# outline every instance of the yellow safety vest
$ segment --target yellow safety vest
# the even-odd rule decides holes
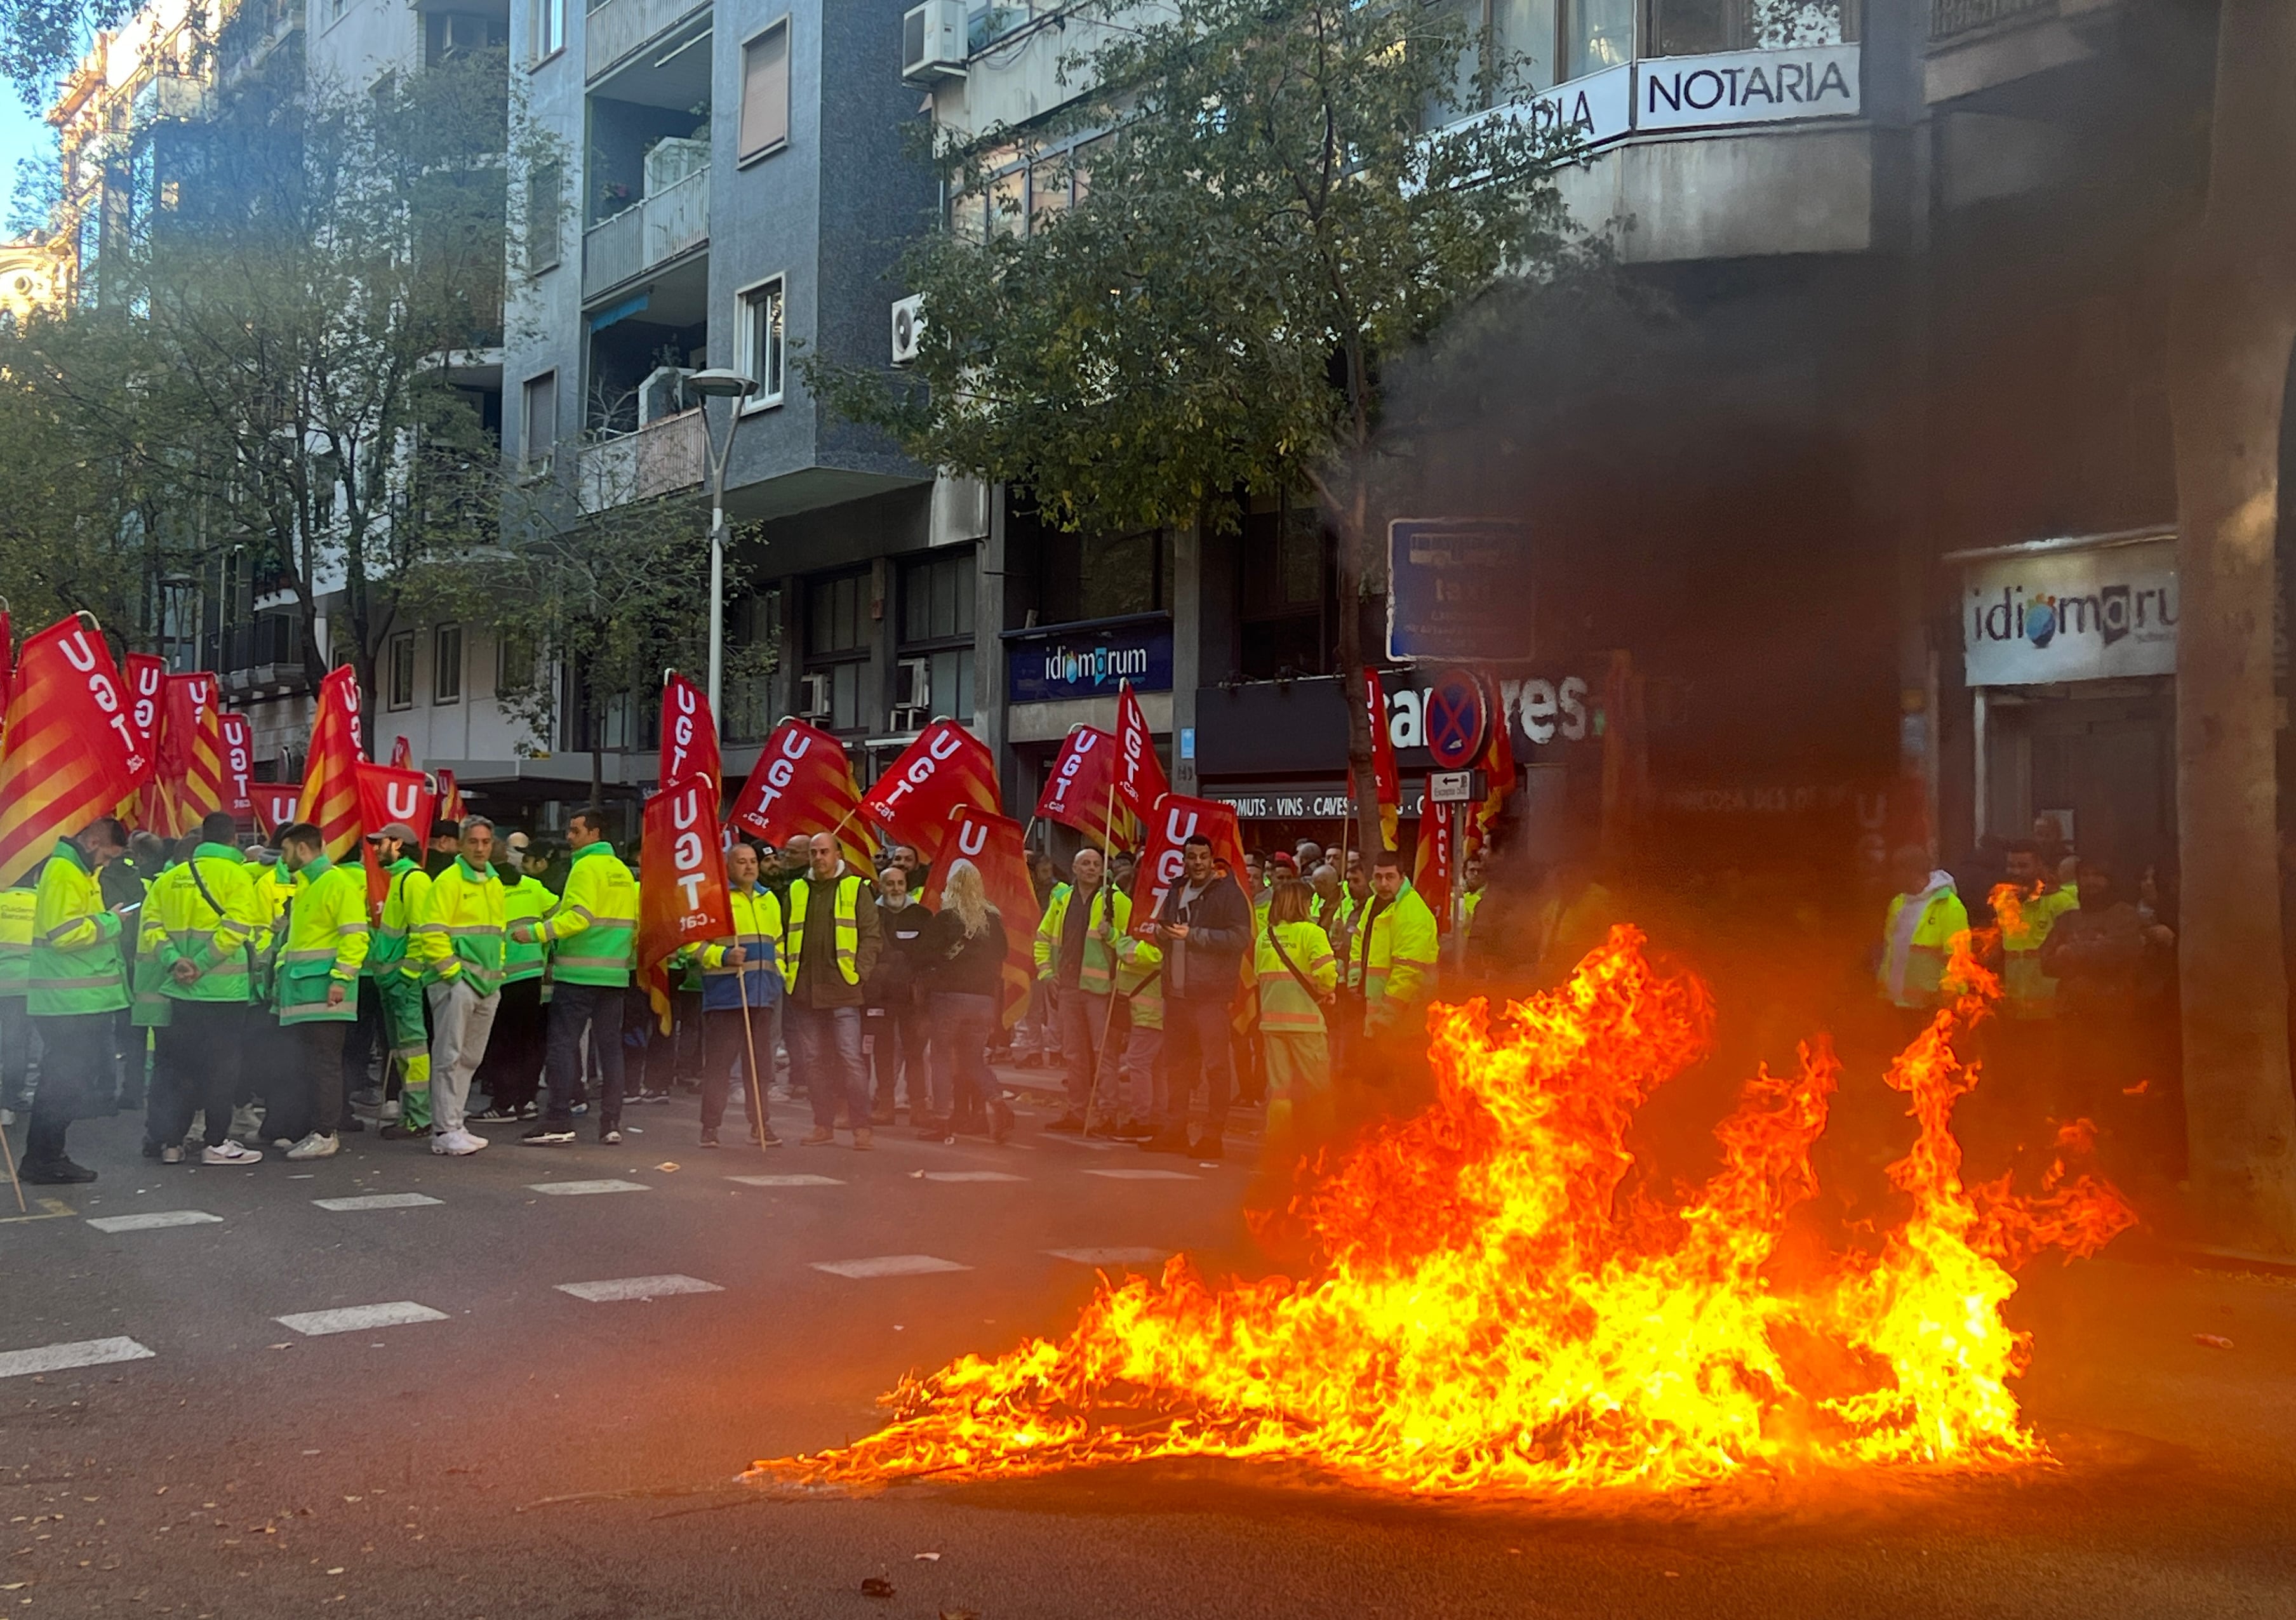
[[[858,986],[858,897],[863,880],[849,873],[837,880],[833,913],[835,964],[840,974],[848,985]],[[783,931],[782,974],[785,986],[793,992],[799,978],[812,881],[802,876],[791,885]]]

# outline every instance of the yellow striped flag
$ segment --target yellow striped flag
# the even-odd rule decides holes
[[[0,755],[0,888],[11,885],[49,853],[57,840],[115,811],[146,768],[119,671],[101,635],[75,615],[26,641],[4,717],[5,753]]]
[[[321,829],[330,859],[343,860],[356,848],[362,832],[356,765],[365,756],[361,716],[361,696],[355,672],[348,665],[331,671],[323,682],[299,805],[300,816]]]

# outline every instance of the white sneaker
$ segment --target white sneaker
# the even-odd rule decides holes
[[[246,1147],[237,1141],[227,1140],[220,1145],[202,1147],[200,1162],[206,1166],[231,1166],[250,1165],[258,1161],[264,1157],[260,1150]]]
[[[451,1156],[463,1156],[479,1151],[488,1145],[488,1141],[463,1128],[450,1132],[432,1134],[430,1148],[434,1154]]]
[[[182,1162],[184,1155],[184,1148],[179,1144],[169,1143],[162,1147],[160,1154],[160,1162],[166,1165],[177,1165]]]
[[[301,1162],[333,1156],[340,1150],[338,1136],[314,1132],[287,1149],[284,1156],[291,1161]]]
[[[382,1104],[378,1112],[378,1118],[386,1123],[399,1120],[402,1111],[400,1100],[393,1100]]]

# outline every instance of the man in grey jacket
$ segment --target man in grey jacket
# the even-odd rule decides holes
[[[1218,872],[1210,839],[1196,834],[1185,841],[1183,878],[1168,890],[1155,920],[1157,941],[1165,956],[1165,1059],[1169,1075],[1173,1117],[1157,1123],[1157,1134],[1141,1144],[1144,1151],[1188,1154],[1205,1158],[1219,1158],[1230,1100],[1229,1009],[1238,989],[1241,961],[1251,944],[1252,910],[1234,880]],[[1208,1089],[1205,1133],[1193,1142],[1186,1134],[1188,1100],[1200,1076]]]

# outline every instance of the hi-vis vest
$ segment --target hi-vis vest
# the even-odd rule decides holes
[[[1339,966],[1324,932],[1311,920],[1264,925],[1254,937],[1260,1028],[1266,1035],[1323,1035],[1327,1030],[1321,1005],[1293,977],[1275,948],[1278,939],[1292,962],[1316,990],[1329,994],[1336,986]]]
[[[629,984],[640,907],[637,883],[607,841],[600,839],[575,852],[559,903],[541,926],[537,935],[553,947],[551,976],[555,983],[599,986],[625,986]]]
[[[1120,934],[1117,945],[1119,961],[1117,987],[1128,999],[1131,1020],[1136,1028],[1163,1028],[1163,970],[1161,950],[1152,943]]]
[[[369,978],[390,978],[405,970],[409,938],[415,913],[427,897],[431,880],[414,858],[404,856],[384,869],[386,886],[379,924],[373,934],[364,970]]]
[[[37,892],[31,887],[17,887],[0,891],[0,996],[24,995],[28,989]]]
[[[1111,897],[1113,894],[1113,932],[1120,936],[1129,928],[1131,911],[1130,899],[1104,880],[1095,893],[1086,921],[1079,972],[1079,987],[1085,994],[1103,994],[1111,991],[1111,959],[1102,931],[1110,925]],[[1036,936],[1034,955],[1037,979],[1046,981],[1055,979],[1067,916],[1074,890],[1069,884],[1056,885]]]
[[[744,950],[744,962],[737,966],[727,960],[730,945],[715,942],[689,946],[684,955],[700,967],[704,1010],[737,1010],[744,1005],[759,1009],[775,1006],[779,999],[777,953],[783,930],[781,901],[762,885],[746,892],[728,886],[729,913],[734,928],[733,940]]]
[[[1900,893],[1892,896],[1886,910],[1882,933],[1883,951],[1875,976],[1882,995],[1905,1008],[1936,1007],[1943,998],[1946,973],[1955,937],[1969,929],[1966,910],[1956,892],[1947,888],[1929,898],[1912,935],[1905,969],[1902,996],[1892,997],[1889,978],[1889,951],[1897,931],[1904,907],[1915,897]]]
[[[2038,896],[2018,896],[2013,905],[1998,906],[2005,962],[2004,990],[2007,1011],[2014,1018],[2054,1018],[2058,981],[2040,970],[2040,953],[2057,919],[2079,906],[2078,890],[2070,885]]]
[[[43,871],[37,890],[28,986],[28,1011],[33,1016],[66,1016],[113,1011],[128,1005],[119,943],[121,919],[103,905],[99,885],[75,843],[61,840]]]
[[[1438,927],[1431,909],[1406,880],[1393,902],[1378,910],[1358,935],[1350,957],[1350,981],[1361,987],[1366,1006],[1366,1029],[1374,1030],[1401,1020],[1404,1014],[1432,999],[1439,950]]]
[[[283,1025],[317,1021],[350,1022],[357,1019],[357,996],[349,994],[341,1006],[331,1009],[326,1002],[332,985],[355,986],[370,946],[365,872],[361,864],[337,865],[323,855],[292,877],[296,887],[286,908],[286,937],[279,956],[275,989],[276,1015]]]
[[[184,865],[184,876],[159,899],[162,934],[157,959],[171,974],[162,986],[163,994],[177,1001],[244,1003],[257,999],[250,957],[268,953],[272,932],[266,903],[240,851],[228,845],[202,842]],[[175,963],[187,961],[199,970],[188,986],[171,977]]]
[[[863,880],[849,873],[837,880],[833,913],[835,963],[840,976],[849,985],[858,986],[858,897]],[[791,885],[783,929],[782,973],[785,986],[793,992],[799,979],[812,880],[802,876]]]

